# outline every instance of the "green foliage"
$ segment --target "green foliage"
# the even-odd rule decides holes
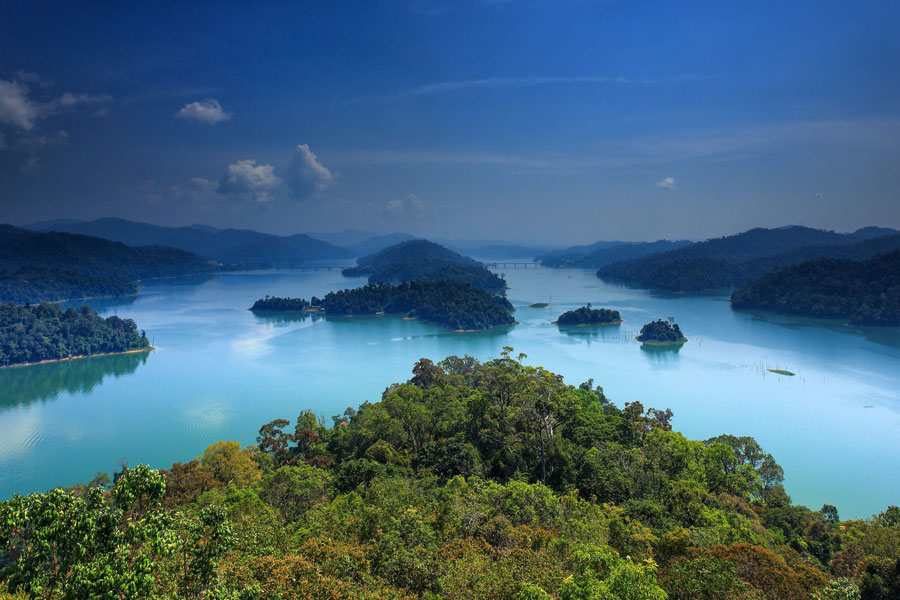
[[[485,329],[493,326],[513,324],[512,305],[505,299],[466,284],[452,281],[412,281],[395,286],[387,283],[371,284],[358,288],[328,293],[322,300],[322,305],[328,315],[368,315],[380,313],[398,314],[414,317],[452,329],[463,330]]]
[[[900,509],[892,506],[871,520],[839,522],[833,506],[816,511],[793,505],[781,485],[782,469],[752,438],[723,435],[701,443],[672,430],[672,412],[630,403],[619,409],[590,380],[575,388],[545,369],[525,364],[506,347],[499,358],[482,362],[466,356],[416,362],[409,381],[388,387],[380,400],[334,416],[332,429],[305,410],[294,423],[280,418],[261,427],[256,448],[225,441],[211,445],[200,458],[157,473],[142,466],[117,474],[114,486],[102,475],[88,484],[0,503],[0,566],[5,589],[21,598],[371,599],[392,598],[491,600],[603,599],[878,600],[897,597],[900,590]]]
[[[867,325],[900,325],[900,250],[863,261],[828,259],[807,262],[771,273],[744,285],[732,293],[732,307],[760,309],[786,314],[796,314],[816,317],[848,319],[853,323]]]
[[[87,306],[62,310],[59,306],[45,303],[35,306],[4,303],[0,307],[0,366],[59,359],[105,353],[114,353],[147,348],[149,343],[144,332],[138,333],[136,322],[113,315],[104,319]]]
[[[642,328],[637,340],[643,342],[675,343],[685,341],[685,338],[677,323],[672,323],[659,319],[659,320],[645,324]]]
[[[257,312],[283,312],[302,311],[310,309],[312,305],[307,300],[300,298],[285,298],[266,295],[266,297],[255,301],[250,310]]]
[[[114,276],[87,275],[76,271],[34,266],[23,266],[13,271],[0,271],[0,300],[21,303],[30,302],[57,301],[66,299],[105,296],[131,295],[137,293],[137,287],[134,282],[124,277]]]
[[[603,308],[597,309],[592,309],[590,303],[587,306],[566,312],[559,316],[557,322],[558,325],[591,325],[614,324],[621,321],[621,317],[618,311]]]

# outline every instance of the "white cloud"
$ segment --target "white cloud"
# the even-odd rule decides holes
[[[200,101],[196,101],[188,104],[183,107],[175,114],[176,118],[188,119],[207,124],[213,124],[230,120],[233,113],[226,113],[223,109],[218,100],[211,98]]]
[[[383,213],[384,217],[399,217],[407,215],[418,216],[424,215],[425,203],[414,194],[408,194],[405,198],[392,200],[388,202]]]
[[[33,129],[42,112],[40,104],[33,101],[29,98],[29,89],[25,84],[17,81],[0,80],[0,123],[15,127],[26,132]]]
[[[226,195],[236,195],[251,198],[261,205],[266,205],[271,199],[271,193],[282,181],[274,174],[274,165],[257,165],[255,160],[248,159],[238,161],[229,165],[223,178],[218,187],[219,192]],[[195,178],[195,183],[202,178]]]
[[[672,177],[667,177],[662,180],[656,183],[655,185],[661,188],[665,189],[670,190],[674,189],[675,185],[675,179]]]
[[[300,199],[305,199],[320,193],[333,183],[334,179],[332,172],[319,161],[316,155],[312,152],[307,144],[297,145],[288,173],[288,183],[293,197]]]

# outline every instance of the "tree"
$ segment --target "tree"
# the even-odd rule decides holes
[[[237,441],[219,441],[208,447],[200,458],[203,468],[209,472],[216,480],[226,485],[233,484],[239,487],[246,487],[257,483],[262,479],[262,474],[258,465],[252,458],[253,448],[242,449]]]

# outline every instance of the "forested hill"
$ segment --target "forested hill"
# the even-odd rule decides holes
[[[827,259],[810,261],[773,272],[746,284],[735,291],[731,299],[733,308],[763,309],[780,313],[827,318],[847,319],[854,324],[900,326],[900,250],[862,261]]]
[[[475,287],[490,291],[500,291],[505,289],[505,282],[479,262],[459,254],[440,245],[426,240],[411,240],[390,247],[368,256],[358,259],[359,266],[342,270],[345,276],[360,276],[369,275],[369,283],[397,283],[405,281],[431,281],[446,280],[466,283]]]
[[[112,316],[104,319],[86,305],[78,309],[70,308],[64,311],[56,305],[20,306],[9,302],[0,304],[0,366],[64,359],[74,357],[145,349],[150,345],[143,331],[139,333],[135,321]]]
[[[816,510],[793,504],[782,485],[783,469],[753,438],[722,435],[703,441],[690,440],[672,429],[673,413],[632,402],[617,407],[591,379],[575,387],[553,372],[517,361],[508,347],[500,357],[483,363],[469,356],[417,361],[409,381],[388,386],[379,400],[334,415],[330,428],[304,409],[294,422],[280,418],[262,426],[253,447],[226,440],[210,445],[202,455],[161,472],[142,466],[124,468],[113,478],[101,473],[89,483],[0,502],[0,555],[4,555],[2,582],[46,598],[217,598],[237,600],[287,599],[510,600],[887,600],[900,594],[900,509],[893,505],[869,520],[841,520],[837,508],[827,504]]]
[[[45,230],[49,230],[95,236],[135,246],[160,245],[178,248],[226,263],[254,263],[295,264],[310,260],[351,258],[355,254],[351,251],[305,235],[279,236],[250,230],[209,228],[204,226],[166,227],[114,218],[104,218],[88,222],[57,222],[39,225]]]
[[[853,233],[844,234],[795,226],[777,229],[756,229],[736,235],[692,244],[683,248],[645,256],[639,259],[617,262],[601,267],[597,273],[598,277],[644,287],[677,291],[699,291],[737,286],[773,269],[816,257],[840,257],[848,253],[857,258],[866,258],[887,250],[900,248],[900,235],[894,230],[872,227],[861,229]]]
[[[666,240],[660,240],[653,242],[621,242],[599,243],[603,245],[583,253],[581,250],[588,247],[575,247],[538,257],[543,266],[555,267],[586,268],[596,268],[619,261],[636,259],[648,255],[684,247],[692,243],[687,240],[672,241]]]
[[[0,224],[0,300],[29,301],[55,300],[90,296],[135,293],[134,280],[213,272],[220,268],[206,259],[186,251],[162,246],[129,247],[124,244],[95,237],[62,233],[40,233]]]
[[[443,281],[413,281],[395,286],[386,283],[372,284],[357,288],[328,293],[321,301],[321,306],[329,316],[348,315],[361,315],[383,313],[405,315],[456,330],[479,330],[497,326],[514,324],[511,314],[513,308],[507,299],[461,282]]]

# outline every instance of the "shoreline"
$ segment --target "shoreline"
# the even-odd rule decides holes
[[[602,326],[619,325],[624,322],[624,319],[620,319],[612,322],[592,323],[564,324],[560,325],[558,321],[552,321],[551,324],[560,326],[561,327],[587,327]]]
[[[485,331],[498,327],[511,327],[520,324],[516,321],[509,324],[503,324],[493,325],[489,327],[480,329],[454,329],[449,326],[414,316],[408,316],[407,314],[378,312],[373,314],[364,314],[358,315],[354,314],[334,315],[330,315],[331,318],[377,317],[399,317],[404,320],[412,321],[413,320],[445,329],[458,333],[469,333]]]
[[[688,338],[683,338],[679,340],[673,341],[664,341],[642,340],[639,339],[639,336],[635,336],[635,340],[643,344],[654,346],[672,346],[685,344],[689,341]]]
[[[159,349],[153,346],[149,346],[145,348],[115,352],[101,353],[86,355],[78,355],[64,358],[50,359],[34,362],[18,363],[0,366],[0,369],[31,366],[43,364],[55,363],[60,362],[100,356],[108,356],[149,352]]]

